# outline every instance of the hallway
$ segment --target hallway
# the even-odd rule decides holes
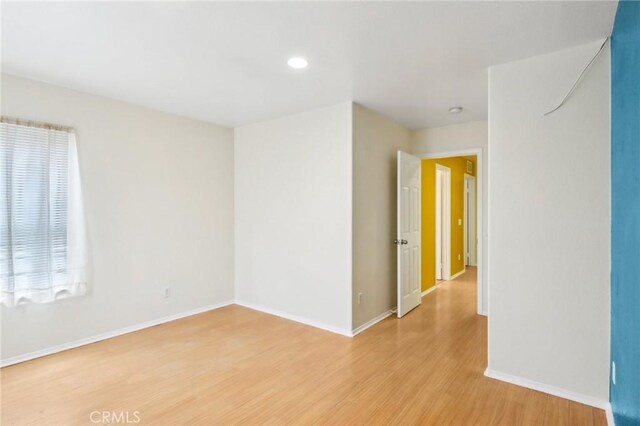
[[[90,424],[90,414],[96,411],[139,412],[140,424],[192,425],[197,424],[420,424],[443,425],[606,425],[604,412],[587,406],[487,378],[482,375],[486,365],[486,318],[475,314],[475,271],[471,269],[457,279],[441,284],[436,291],[424,297],[421,305],[401,319],[390,317],[352,339],[234,305],[2,369],[2,424]]]

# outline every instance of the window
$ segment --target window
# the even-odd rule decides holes
[[[84,294],[86,290],[86,246],[84,220],[74,133],[70,128],[16,120],[3,117],[0,121],[0,267],[1,303],[8,305],[17,305],[30,302],[43,303],[66,297]]]

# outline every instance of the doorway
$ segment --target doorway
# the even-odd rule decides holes
[[[441,277],[449,289],[458,275],[463,282],[471,280],[476,288],[475,295],[478,315],[486,315],[487,308],[486,269],[483,245],[484,216],[482,148],[475,148],[466,150],[414,155],[399,152],[398,163],[398,235],[394,242],[398,245],[398,317],[422,303],[420,299],[436,289],[437,277]],[[417,267],[414,256],[407,256],[410,239],[404,237],[406,225],[415,214],[415,208],[409,208],[412,204],[420,206],[419,234],[421,241],[411,253],[420,253],[421,261]],[[406,203],[406,196],[416,189],[420,192],[415,203]],[[416,176],[420,176],[417,186],[409,185]],[[419,274],[419,283],[416,293],[415,274]],[[436,193],[440,201],[436,207]],[[438,258],[440,267],[435,267]],[[437,245],[439,253],[435,253]],[[407,159],[405,163],[400,158]]]
[[[465,228],[464,226],[465,246],[464,250],[465,256],[465,266],[477,266],[477,220],[476,178],[473,176],[465,173],[464,180],[465,191],[464,208],[465,215],[464,222]]]
[[[482,148],[476,148],[460,151],[453,151],[418,155],[413,158],[421,164],[421,243],[421,296],[424,297],[433,291],[437,290],[439,282],[450,282],[458,277],[468,283],[472,276],[476,289],[474,296],[478,314],[486,315],[486,261],[483,255],[483,218],[484,214]],[[405,214],[399,204],[398,215],[399,219]],[[402,271],[402,263],[399,259],[398,271]],[[448,209],[450,214],[442,212]]]
[[[451,230],[450,222],[451,198],[451,168],[436,163],[435,190],[435,209],[434,213],[435,217],[435,281],[450,280],[450,258]]]

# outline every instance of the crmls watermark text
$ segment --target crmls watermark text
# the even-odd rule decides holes
[[[141,420],[139,411],[92,411],[89,416],[90,421],[95,424],[138,424]]]

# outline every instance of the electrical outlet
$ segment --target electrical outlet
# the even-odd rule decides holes
[[[462,255],[458,254],[458,260],[461,260],[461,256]]]
[[[358,297],[357,302],[359,304],[361,304],[363,293],[358,293]]]
[[[616,366],[615,361],[612,361],[611,376],[613,385],[616,385]]]
[[[458,221],[458,226],[461,226],[462,224],[462,219],[459,218]]]
[[[170,287],[165,287],[163,291],[163,297],[165,298],[169,298],[171,294]]]

